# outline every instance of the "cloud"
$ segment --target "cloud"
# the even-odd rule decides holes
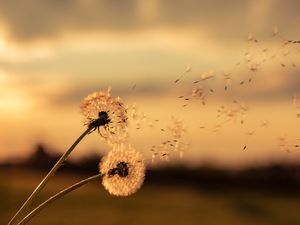
[[[185,64],[190,63],[193,68],[193,73],[200,73],[208,69],[221,70],[237,61],[247,43],[243,36],[260,24],[259,31],[269,35],[267,42],[271,39],[272,20],[284,22],[289,22],[287,26],[279,29],[295,36],[299,30],[291,26],[300,16],[293,7],[300,6],[299,1],[289,1],[289,5],[281,1],[266,1],[262,4],[258,1],[247,1],[232,0],[228,1],[166,0],[162,1],[156,0],[149,5],[148,0],[113,1],[109,0],[95,1],[91,0],[59,1],[52,0],[0,1],[0,18],[2,26],[2,31],[8,35],[7,42],[0,40],[0,66],[14,76],[18,76],[23,84],[15,87],[31,89],[42,96],[46,96],[50,102],[61,104],[77,101],[90,92],[104,88],[111,84],[116,87],[118,94],[125,95],[130,94],[130,88],[135,84],[142,88],[138,89],[139,93],[147,94],[156,92],[161,93],[166,84],[177,78]],[[275,95],[280,90],[284,92],[297,89],[296,82],[290,81],[268,90],[269,95]],[[37,86],[44,87],[37,90]],[[15,45],[22,46],[17,49]],[[262,92],[266,97],[267,93],[262,91]],[[36,44],[31,47],[31,42]]]
[[[249,28],[255,28],[257,24],[265,24],[265,29],[274,23],[289,24],[297,25],[296,24],[300,16],[297,9],[300,7],[300,2],[296,0],[286,2],[277,0],[271,1],[253,1],[249,0],[243,1],[236,0],[224,1],[218,0],[208,1],[188,0],[184,1],[180,0],[173,0],[155,1],[151,4],[146,4],[147,0],[103,0],[99,1],[87,0],[65,0],[61,1],[55,0],[32,0],[22,1],[12,0],[10,1],[0,0],[0,15],[9,37],[19,43],[44,39],[56,38],[66,33],[73,32],[109,31],[121,33],[131,31],[147,29],[159,26],[169,27],[189,27],[194,30],[204,30],[211,35],[229,39],[236,36],[237,37],[249,32]],[[253,27],[248,25],[252,23]],[[265,21],[257,21],[261,19]]]
[[[125,1],[116,0],[112,1],[108,0],[100,1],[84,1],[80,0],[74,1],[54,1],[50,0],[40,1],[39,0],[19,1],[14,0],[12,1],[0,1],[0,12],[8,30],[10,37],[19,41],[27,41],[42,38],[50,38],[71,30],[79,30],[83,32],[91,30],[100,29],[104,30],[109,29],[129,29],[135,26],[138,22],[135,16],[136,14],[133,0]]]

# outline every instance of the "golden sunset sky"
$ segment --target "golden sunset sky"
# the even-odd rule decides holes
[[[208,1],[188,0],[125,0],[78,0],[70,1],[36,0],[20,1],[0,1],[0,161],[25,157],[34,150],[36,144],[41,143],[54,152],[63,152],[84,130],[79,108],[81,100],[91,92],[105,90],[111,85],[113,95],[120,96],[129,107],[136,102],[140,113],[148,116],[141,129],[136,130],[136,122],[131,122],[130,142],[151,160],[151,148],[170,138],[167,130],[172,124],[172,116],[184,122],[187,129],[181,140],[189,143],[182,161],[189,164],[199,163],[213,163],[220,166],[244,166],[276,160],[297,162],[300,158],[300,113],[300,74],[300,43],[288,43],[287,40],[300,41],[299,14],[300,2],[296,0],[281,1],[277,0],[231,0],[227,1],[215,0]],[[110,147],[94,133],[85,138],[74,153],[74,158],[94,152],[105,152]],[[222,104],[226,110],[235,110],[238,104],[248,108],[243,118],[237,113],[231,121],[217,115]],[[192,90],[202,85],[206,105],[199,99],[191,99]],[[211,79],[195,82],[208,75],[213,75]],[[147,125],[157,119],[152,128]],[[174,153],[170,158],[179,159]],[[184,74],[187,67],[192,69]]]

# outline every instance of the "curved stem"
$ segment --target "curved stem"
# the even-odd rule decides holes
[[[71,186],[66,188],[63,190],[59,192],[42,203],[33,210],[16,225],[23,225],[30,221],[31,217],[32,218],[42,210],[56,200],[62,197],[68,193],[82,186],[83,185],[88,183],[101,177],[101,174],[98,174],[83,180]]]
[[[36,188],[28,198],[23,204],[13,217],[9,222],[8,225],[13,225],[16,221],[20,215],[22,213],[23,213],[32,202],[34,198],[38,195],[45,186],[51,177],[55,175],[55,173],[57,170],[63,163],[67,158],[69,155],[82,139],[88,134],[89,134],[93,127],[88,127],[88,129],[81,134],[81,135],[72,145],[61,157],[48,173]]]

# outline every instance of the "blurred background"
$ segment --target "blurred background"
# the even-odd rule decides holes
[[[23,1],[0,1],[0,197],[0,222],[5,224],[58,158],[85,129],[79,107],[82,98],[95,91],[105,91],[111,85],[112,95],[121,97],[128,108],[130,127],[130,143],[144,154],[149,168],[144,186],[139,192],[129,198],[118,198],[108,195],[98,183],[89,185],[54,204],[33,220],[31,224],[115,224],[119,223],[142,224],[150,223],[161,224],[300,224],[299,208],[300,140],[300,73],[299,69],[300,33],[298,27],[300,2],[295,0],[198,1],[194,0],[111,0],[39,1],[35,0]],[[82,178],[97,172],[99,159],[111,148],[95,132],[84,139],[41,197],[41,199]],[[180,146],[173,147],[174,139]]]

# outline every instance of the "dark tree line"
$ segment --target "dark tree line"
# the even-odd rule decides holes
[[[300,164],[296,165],[286,164],[277,164],[275,163],[264,166],[260,166],[239,170],[225,170],[207,166],[200,166],[196,168],[188,168],[182,165],[174,165],[167,167],[162,167],[154,169],[148,168],[145,181],[146,185],[159,185],[182,186],[189,186],[211,191],[218,190],[241,188],[254,189],[265,189],[270,192],[275,191],[287,191],[291,193],[300,193]],[[2,167],[14,167],[27,168],[37,170],[44,170],[49,171],[59,158],[61,155],[54,154],[50,154],[43,145],[39,144],[33,154],[23,161],[16,163],[8,163],[2,164]],[[83,173],[88,175],[98,173],[98,165],[102,155],[93,154],[76,161],[68,160],[60,169],[61,172],[70,173]]]

